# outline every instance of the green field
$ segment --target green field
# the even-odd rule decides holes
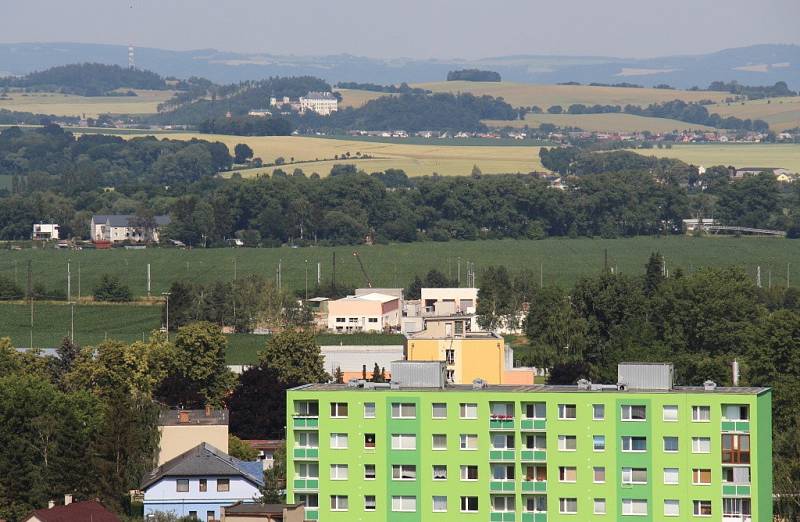
[[[134,89],[138,96],[104,96],[90,97],[53,93],[33,93],[11,92],[8,99],[0,100],[0,109],[60,116],[70,116],[95,118],[102,114],[149,114],[156,113],[158,104],[165,101],[173,96],[174,91],[158,91],[138,90]]]
[[[309,288],[313,288],[319,262],[323,281],[331,280],[332,254],[336,252],[336,281],[342,285],[367,286],[352,252],[358,250],[375,287],[406,287],[415,274],[423,275],[430,269],[435,268],[452,277],[457,278],[459,258],[463,279],[466,261],[474,262],[478,270],[490,265],[505,265],[512,269],[529,268],[538,274],[541,265],[544,284],[572,285],[578,277],[596,273],[603,267],[604,253],[607,249],[609,264],[624,273],[640,273],[650,253],[657,250],[666,256],[668,267],[692,270],[702,266],[741,265],[754,274],[758,264],[764,275],[771,269],[774,284],[785,284],[786,262],[797,263],[797,279],[800,283],[800,241],[770,238],[736,237],[695,238],[679,236],[606,240],[583,238],[576,239],[451,241],[367,246],[276,248],[169,249],[165,248],[67,251],[50,249],[0,250],[0,273],[24,286],[26,279],[26,262],[32,260],[33,283],[41,282],[49,289],[66,290],[67,260],[71,262],[73,293],[87,297],[104,273],[118,275],[138,297],[146,295],[146,266],[151,263],[152,294],[157,297],[176,279],[188,278],[203,282],[233,279],[235,267],[239,277],[252,272],[274,279],[280,260],[283,286],[298,291],[304,290],[307,265]]]
[[[700,166],[708,167],[716,165],[732,165],[736,167],[763,167],[786,168],[793,172],[800,172],[800,144],[701,144],[695,145],[687,144],[685,145],[675,145],[670,149],[664,149],[636,150],[641,154],[662,157],[676,158],[688,163]]]

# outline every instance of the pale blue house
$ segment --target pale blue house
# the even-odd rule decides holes
[[[144,510],[145,518],[157,512],[173,513],[178,517],[189,516],[205,521],[220,520],[222,506],[228,506],[237,502],[256,503],[261,495],[259,489],[264,484],[263,469],[260,462],[247,462],[236,459],[207,443],[203,443],[166,462],[148,474],[144,479],[142,486],[144,494]]]

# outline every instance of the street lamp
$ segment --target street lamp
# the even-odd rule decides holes
[[[169,297],[171,294],[171,292],[162,292],[161,295],[165,297],[166,305],[166,329],[167,341],[169,341]]]

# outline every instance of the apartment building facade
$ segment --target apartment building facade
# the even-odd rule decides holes
[[[432,384],[428,386],[314,384],[289,390],[287,397],[287,476],[288,502],[305,502],[307,521],[434,521],[467,520],[499,522],[621,521],[681,521],[768,522],[772,520],[771,391],[766,388],[681,387],[657,387],[649,378],[647,383],[599,386],[584,382],[576,386],[513,386]]]

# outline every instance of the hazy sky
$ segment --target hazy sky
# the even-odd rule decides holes
[[[0,4],[0,42],[49,42],[58,41],[126,44],[182,50],[208,48],[235,51],[301,55],[347,53],[371,57],[470,58],[517,54],[569,54],[643,57],[670,54],[695,54],[758,43],[800,43],[800,0],[360,0],[27,0]]]

